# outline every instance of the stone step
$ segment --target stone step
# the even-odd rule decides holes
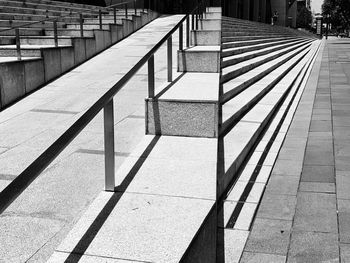
[[[32,36],[22,36],[20,39],[21,45],[53,45],[51,46],[55,45],[54,37],[52,36],[36,36],[38,37]],[[70,37],[65,36],[61,36],[59,37],[58,38],[58,44],[61,46],[72,46],[73,44],[73,39]]]
[[[59,6],[74,7],[83,8],[91,10],[92,9],[94,9],[98,6],[91,5],[81,4],[69,2],[64,1],[46,0],[28,0],[24,1],[27,3],[40,4],[45,4]],[[9,0],[5,2],[18,2],[18,0]],[[100,7],[103,8],[105,7]]]
[[[266,32],[247,32],[241,31],[243,32],[238,32],[231,30],[233,31],[223,31],[222,34],[223,37],[227,37],[244,36],[270,36],[268,37],[273,36],[277,37],[286,36],[291,36],[291,34],[289,33],[284,33]]]
[[[57,48],[53,45],[30,45],[25,44],[21,45],[21,56],[26,57],[41,57],[42,55],[42,50],[44,49],[48,49]],[[3,45],[1,46],[0,47],[0,56],[5,57],[15,57],[17,54],[16,45]],[[71,47],[73,46],[64,45],[59,46],[62,47]]]
[[[0,13],[0,19],[3,20],[17,20],[36,21],[41,21],[49,19],[44,15],[32,14],[33,15],[26,14],[26,15],[19,13]],[[51,19],[54,19],[60,22],[79,22],[80,20],[79,16],[74,15],[66,17],[52,16],[48,17]]]
[[[15,20],[0,20],[0,27],[20,27],[29,28],[33,27],[38,28],[53,28],[53,22],[51,21],[46,21],[41,23],[30,24],[30,23],[33,23],[33,21]],[[63,22],[57,22],[57,27],[63,28],[65,25],[65,23]]]
[[[252,45],[256,45],[261,44],[278,41],[296,38],[294,37],[277,37],[275,38],[265,38],[252,40],[240,41],[235,41],[222,43],[222,48],[224,49],[229,48],[242,47],[246,47]]]
[[[184,74],[173,83],[167,85],[161,88],[162,92],[153,99],[146,99],[146,134],[168,135],[177,136],[206,137],[211,137],[213,138],[218,136],[217,124],[218,108],[218,101],[219,73],[191,73]]]
[[[81,12],[85,12],[93,10],[95,10],[96,6],[93,6],[89,8],[83,8],[85,7],[79,5],[75,6],[70,4],[70,3],[65,2],[64,4],[60,5],[49,3],[51,4],[39,3],[35,3],[28,1],[16,1],[0,0],[0,5],[5,5],[15,7],[22,7],[38,9],[51,10],[66,11]]]
[[[239,120],[243,118],[244,120],[244,114],[269,92],[271,89],[275,89],[276,84],[285,78],[288,74],[304,57],[310,50],[310,48],[305,49],[286,62],[280,66],[269,73],[261,79],[239,93],[224,104],[222,108],[222,130],[227,130],[235,123]]]
[[[258,44],[246,46],[237,47],[227,48],[222,48],[222,57],[225,57],[240,54],[247,52],[251,52],[251,51],[264,49],[266,48],[275,46],[288,43],[292,43],[295,41],[301,40],[301,38],[294,38],[292,39],[286,39]]]
[[[299,47],[304,45],[308,45],[311,41],[304,41],[306,42],[301,42],[295,45],[278,50],[273,52],[244,61],[234,65],[222,68],[222,77],[221,81],[226,82],[259,66],[274,59],[287,53]]]
[[[258,144],[254,149],[252,154],[237,174],[236,179],[232,186],[225,195],[223,202],[220,202],[218,206],[218,215],[220,224],[218,232],[218,239],[226,241],[221,246],[224,251],[221,256],[227,262],[238,262],[242,255],[245,244],[251,228],[251,223],[253,222],[258,205],[259,204],[273,166],[287,130],[290,124],[294,113],[305,86],[305,80],[308,76],[310,70],[309,66],[313,64],[313,58],[311,57],[302,71],[282,105],[279,107],[278,111],[272,121],[268,124],[268,128]],[[231,246],[235,247],[234,251]]]
[[[304,45],[300,47],[274,59],[261,65],[227,82],[222,83],[223,93],[220,99],[221,103],[225,103],[238,94],[259,80],[278,67],[285,63],[300,52],[301,52],[309,46]]]
[[[234,50],[232,51],[227,51],[223,50],[222,54],[222,58],[223,57],[221,66],[224,68],[238,63],[246,60],[265,55],[271,53],[275,51],[281,50],[288,47],[293,46],[306,41],[308,41],[304,39],[299,39],[295,40],[288,40],[287,43],[280,44],[274,45],[260,49],[256,49],[252,51],[248,51],[243,53],[241,53],[234,55]]]
[[[146,135],[139,145],[122,165],[115,175],[116,181],[115,193],[103,192],[97,197],[56,250],[48,262],[59,262],[82,259],[82,261],[89,258],[96,262],[97,258],[122,258],[126,261],[151,262],[199,262],[208,263],[215,262],[216,254],[216,208],[215,204],[216,194],[216,165],[217,139]],[[88,255],[94,255],[95,259]]]
[[[84,23],[83,25],[83,29],[85,30],[100,29],[100,26],[97,20],[95,23]],[[66,29],[69,29],[80,30],[80,24],[76,23],[77,24],[66,24]],[[111,30],[110,28],[110,24],[107,24],[103,23],[102,25],[102,29],[105,30]],[[121,19],[120,21],[116,21],[120,24],[122,23]]]
[[[0,5],[0,9],[2,13],[16,13],[29,14],[33,14],[49,16],[65,16],[70,14],[70,12],[69,11],[57,10],[51,10],[34,8],[22,7],[16,7],[5,5],[1,5],[1,2]]]
[[[266,39],[266,36],[260,35],[256,35],[258,36],[240,36],[222,37],[222,43],[232,42],[241,41],[259,40]],[[280,36],[269,36],[269,38],[274,39],[284,37],[282,38],[286,37],[284,36],[278,35]],[[292,36],[288,35],[290,36],[285,36],[289,38]]]
[[[76,37],[80,37],[81,35],[80,29],[72,29],[61,28],[57,29],[57,35],[60,36],[67,36]],[[84,37],[94,37],[94,30],[104,31],[108,31],[107,30],[93,29],[84,29],[83,33],[84,35]],[[45,35],[48,36],[54,36],[54,30],[50,29],[45,29]]]
[[[262,98],[249,108],[236,125],[225,130],[224,129],[223,150],[218,150],[223,152],[222,158],[219,162],[219,166],[224,167],[219,175],[219,183],[218,181],[219,188],[218,192],[219,196],[225,193],[225,190],[234,179],[237,172],[240,167],[256,142],[257,139],[263,131],[265,127],[271,119],[274,113],[278,108],[278,104],[283,100],[293,86],[308,58],[306,55],[303,60],[299,63],[281,79],[278,82],[268,94]],[[310,55],[313,52],[309,52]]]
[[[20,36],[25,36],[23,35],[32,36],[30,35],[37,36],[42,35],[44,34],[44,30],[40,28],[19,28],[19,32]],[[0,35],[3,36],[15,36],[15,29],[12,29],[8,27],[0,27]]]
[[[178,51],[178,71],[185,72],[208,72],[215,73],[220,72],[220,46],[195,46],[189,48],[182,51]]]

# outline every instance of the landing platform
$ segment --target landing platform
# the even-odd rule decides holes
[[[183,16],[177,15],[159,18],[110,48],[15,104],[0,112],[0,191],[4,188],[48,147],[96,101],[121,78],[161,39],[174,27]],[[56,160],[0,217],[0,261],[13,262],[45,262],[61,242],[81,215],[104,187],[103,158],[103,113],[101,112]],[[147,95],[147,64],[115,98],[115,102],[116,168],[120,166],[143,137],[145,120],[144,99]],[[156,73],[156,86],[166,82],[167,73],[166,66],[166,45],[158,51],[155,57]],[[178,34],[174,34],[173,61],[176,61]],[[174,77],[178,74],[174,63]]]

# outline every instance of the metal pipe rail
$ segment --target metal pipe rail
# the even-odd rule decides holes
[[[168,81],[172,81],[172,36],[179,28],[179,40],[183,42],[183,25],[186,20],[186,28],[189,28],[190,16],[196,20],[196,24],[198,24],[199,14],[206,11],[206,6],[207,0],[202,0],[196,8],[191,13],[184,16],[177,25],[174,26],[146,55],[109,90],[96,102],[71,126],[49,147],[32,163],[5,188],[0,194],[0,214],[42,173],[49,165],[73,140],[92,120],[103,108],[104,114],[104,131],[105,163],[105,191],[114,191],[115,185],[114,133],[113,98],[136,73],[148,62],[148,89],[149,97],[152,98],[155,96],[155,86],[154,55],[163,44],[167,41],[168,75]],[[189,46],[190,31],[186,29],[186,45]],[[180,50],[183,48],[183,43],[179,43]]]
[[[132,0],[116,4],[106,7],[101,7],[97,10],[93,10],[81,12],[71,10],[69,14],[63,16],[59,16],[47,17],[46,19],[38,21],[27,23],[4,30],[0,30],[0,34],[7,31],[15,30],[15,38],[17,58],[20,61],[22,57],[21,54],[20,29],[36,24],[42,24],[46,22],[53,22],[52,28],[54,32],[54,44],[57,48],[59,43],[58,40],[58,32],[57,23],[59,18],[67,18],[72,17],[77,14],[79,18],[80,32],[80,37],[84,37],[84,16],[97,16],[100,29],[101,31],[103,27],[103,13],[107,11],[113,11],[113,20],[114,24],[117,24],[117,7],[121,6],[120,10],[125,10],[125,19],[128,19],[128,5],[133,4],[133,8],[134,15],[137,15],[137,10],[136,6],[138,1],[143,3],[143,12],[145,9],[145,0]],[[150,9],[150,4],[151,0],[147,0],[149,1],[149,11]],[[48,12],[48,10],[45,11]]]

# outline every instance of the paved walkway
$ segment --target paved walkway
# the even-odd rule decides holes
[[[26,98],[0,113],[0,191],[7,185],[53,142],[103,94],[110,88],[146,54],[183,16],[163,17],[151,23],[129,37]],[[0,262],[45,262],[81,215],[104,187],[103,122],[101,112],[57,159],[0,217]],[[144,113],[144,99],[147,95],[147,64],[115,98],[116,169],[118,168],[132,150],[144,136],[145,126]],[[155,55],[156,87],[166,81],[166,50],[165,46]],[[178,34],[174,34],[173,61],[176,61]],[[176,77],[176,62],[172,66]]]
[[[350,40],[330,38],[321,49],[287,135],[276,162],[245,248],[240,262],[350,262],[350,121]]]

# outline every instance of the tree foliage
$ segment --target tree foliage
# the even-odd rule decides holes
[[[296,19],[297,27],[300,28],[304,28],[309,29],[312,22],[312,14],[310,10],[309,10],[304,6],[302,6],[299,10],[298,8],[297,17],[297,21]]]
[[[329,16],[330,21],[329,22],[333,24],[332,25],[336,27],[340,27],[349,29],[350,27],[350,0],[324,0],[324,2],[322,6],[322,13],[323,17]]]

